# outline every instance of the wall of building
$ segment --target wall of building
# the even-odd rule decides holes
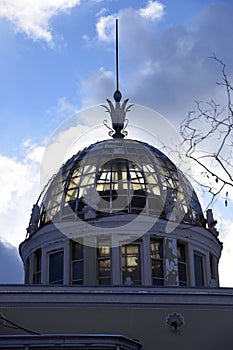
[[[137,340],[141,343],[144,350],[164,349],[185,350],[205,350],[209,349],[214,350],[220,349],[227,350],[232,350],[233,338],[232,326],[233,322],[233,289],[214,289],[170,288],[146,288],[124,287],[104,289],[69,287],[55,287],[57,288],[28,286],[16,287],[11,286],[5,287],[1,286],[0,291],[0,312],[9,320],[24,327],[42,334],[119,334]],[[170,326],[166,324],[167,316],[175,312],[184,316],[184,323],[176,333]],[[0,326],[0,335],[8,334],[26,334],[23,331]],[[0,348],[2,339],[0,336]]]

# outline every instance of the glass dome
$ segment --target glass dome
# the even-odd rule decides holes
[[[92,218],[86,215],[86,209],[89,208],[96,219],[104,216],[124,214],[136,214],[141,213],[145,215],[154,216],[176,221],[191,223],[197,225],[203,225],[204,220],[202,210],[196,194],[188,180],[167,156],[151,145],[135,140],[117,138],[98,142],[79,152],[66,162],[50,182],[42,196],[38,205],[40,209],[40,217],[38,225],[40,227],[52,221],[55,222],[77,217],[84,219]]]

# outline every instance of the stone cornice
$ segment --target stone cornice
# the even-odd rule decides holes
[[[0,285],[0,308],[11,307],[45,307],[49,308],[54,307],[68,307],[72,306],[81,307],[97,307],[101,306],[112,307],[118,307],[122,305],[129,307],[148,308],[167,308],[171,307],[194,309],[222,309],[233,310],[233,288],[177,288],[169,287],[163,288],[143,287],[139,288],[135,287],[110,287],[108,288],[98,287],[55,286],[5,285]]]

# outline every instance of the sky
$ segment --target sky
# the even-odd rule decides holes
[[[210,57],[214,54],[226,63],[229,79],[233,74],[233,47],[231,43],[233,16],[233,5],[231,0],[166,0],[162,1],[132,0],[0,0],[0,98],[0,184],[1,188],[0,207],[0,283],[23,283],[23,270],[17,248],[19,244],[25,237],[32,206],[36,201],[41,189],[40,172],[43,153],[51,137],[68,118],[77,112],[105,103],[106,98],[111,98],[115,88],[115,43],[114,34],[115,18],[119,19],[120,88],[124,98],[129,98],[130,102],[148,107],[155,110],[166,118],[178,132],[180,123],[195,106],[194,100],[209,101],[213,98],[217,103],[225,105],[225,95],[221,87],[215,83],[221,79],[221,70],[218,64]],[[218,220],[219,238],[224,244],[220,268],[220,286],[233,287],[233,275],[230,270],[233,263],[233,228],[232,203],[226,208],[220,200],[213,209]],[[90,128],[95,128],[97,121],[87,113],[79,113],[79,129],[81,134]]]

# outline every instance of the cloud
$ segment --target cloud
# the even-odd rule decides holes
[[[157,1],[149,1],[146,7],[138,10],[132,9],[134,8],[129,8],[121,10],[117,13],[106,16],[101,15],[96,24],[96,29],[99,40],[107,42],[113,41],[115,37],[115,18],[121,18],[127,17],[127,27],[130,19],[130,27],[131,25],[131,19],[134,25],[135,23],[140,24],[141,20],[148,21],[148,19],[157,20],[161,18],[164,14],[164,5]],[[140,28],[140,25],[137,27]]]
[[[114,87],[114,76],[113,72],[102,67],[100,67],[98,71],[90,75],[87,79],[82,82],[82,91],[84,92],[85,96],[83,100],[83,108],[103,102],[107,99],[105,98],[110,98],[109,94],[112,94]]]
[[[118,13],[100,17],[96,24],[98,39],[105,43],[108,49],[115,39],[115,18],[119,17],[120,75],[121,89],[125,91],[130,99],[139,103],[155,109],[178,125],[194,107],[194,100],[210,101],[213,97],[217,103],[224,102],[224,92],[221,92],[221,87],[216,85],[221,75],[221,68],[214,61],[209,58],[214,52],[230,66],[232,65],[233,49],[225,39],[231,30],[230,25],[233,19],[232,5],[215,4],[208,6],[197,16],[184,25],[175,25],[168,27],[163,26],[158,27],[157,21],[150,21],[144,16],[140,15],[142,9],[138,10],[130,8],[121,10]],[[218,15],[225,19],[221,26],[216,26]],[[102,92],[98,89],[95,94],[100,96]],[[93,73],[93,87],[96,78]],[[103,91],[106,86],[103,82]],[[90,95],[89,91],[85,92]]]
[[[0,18],[4,18],[12,22],[16,30],[20,32],[24,32],[27,36],[35,41],[38,40],[43,40],[49,43],[52,41],[52,34],[51,29],[49,25],[51,18],[61,13],[67,13],[68,10],[80,4],[80,0],[25,0],[21,1],[17,0],[0,0]]]
[[[107,11],[108,13],[108,9],[107,8],[103,8],[101,9],[96,13],[96,17],[98,17],[103,16]]]
[[[23,269],[23,265],[21,260],[19,256],[17,248],[14,247],[8,243],[4,242],[5,241],[0,242],[0,266],[2,267],[0,270],[0,284],[22,283],[23,283],[23,275],[24,277]]]
[[[151,19],[153,20],[161,18],[164,14],[164,11],[165,5],[157,1],[150,1],[152,0],[148,1],[147,5],[145,8],[141,8],[138,12],[141,16],[147,19]]]
[[[233,258],[233,234],[232,236],[233,228],[233,222],[229,220],[224,220],[224,222],[222,222],[222,227],[223,233],[220,238],[220,239],[223,243],[223,249],[222,254],[219,265],[220,286],[223,287],[228,287],[233,286],[232,264]]]
[[[70,115],[75,113],[76,111],[77,113],[77,106],[76,106],[69,102],[67,98],[66,97],[62,97],[58,99],[58,111],[61,113],[65,113]]]
[[[103,120],[108,118],[103,107],[98,104],[92,107],[85,108],[63,121],[60,125],[54,132],[46,146],[41,165],[41,188],[43,188],[49,180],[67,160],[79,151],[98,141],[105,139],[108,134],[108,129],[103,124]]]
[[[40,191],[39,181],[40,177],[40,164],[39,162],[42,157],[44,147],[40,145],[34,145],[29,141],[25,141],[23,147],[23,157],[20,159],[8,157],[0,154],[0,170],[1,174],[0,183],[1,192],[0,211],[0,221],[1,225],[0,232],[0,236],[16,247],[21,241],[25,239],[26,233],[26,228],[28,224],[33,203],[36,201]]]
[[[108,42],[112,41],[114,37],[115,25],[115,18],[117,18],[113,15],[110,15],[106,16],[101,16],[96,25],[97,35],[98,33],[98,38],[103,41]]]
[[[105,0],[90,0],[95,3],[100,3],[104,1],[107,1]]]

